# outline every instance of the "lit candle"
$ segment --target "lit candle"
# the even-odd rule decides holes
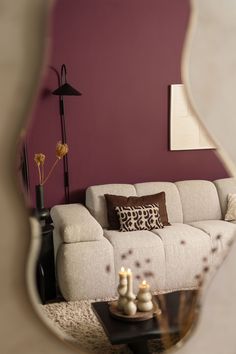
[[[127,276],[131,277],[132,275],[131,269],[129,267],[127,270]]]
[[[142,312],[151,311],[153,307],[152,298],[152,296],[150,292],[150,285],[145,281],[147,280],[143,280],[141,284],[139,286],[139,291],[137,296],[138,302],[137,304],[138,310]]]
[[[139,289],[148,289],[149,290],[150,289],[150,285],[148,284],[146,280],[143,280],[141,284],[139,285]]]
[[[127,272],[126,272],[124,267],[122,266],[119,272],[119,276],[122,277],[123,277],[127,275]]]

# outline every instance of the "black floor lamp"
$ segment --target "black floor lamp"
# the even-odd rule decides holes
[[[67,73],[66,66],[64,63],[61,67],[61,71],[59,79],[59,87],[51,93],[55,95],[59,96],[59,107],[61,126],[62,143],[67,143],[66,134],[65,114],[64,111],[64,96],[81,96],[82,94],[77,90],[67,83],[66,75]],[[67,203],[71,202],[70,201],[69,177],[68,162],[68,157],[66,154],[63,159],[64,173],[64,180],[65,198]]]

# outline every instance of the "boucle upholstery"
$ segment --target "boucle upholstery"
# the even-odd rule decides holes
[[[221,219],[221,210],[218,195],[215,186],[212,182],[201,180],[192,180],[188,181],[184,181],[176,182],[176,185],[179,191],[183,210],[183,222],[186,223],[203,220],[214,220]]]
[[[166,278],[165,287],[166,291],[172,290],[171,291],[180,289],[184,283],[184,288],[191,288],[197,285],[195,277],[198,274],[202,272],[203,264],[202,258],[210,254],[211,246],[211,241],[208,235],[202,231],[191,226],[180,223],[165,227],[164,229],[158,229],[153,231],[161,238],[164,247],[165,257]]]
[[[110,194],[126,196],[126,197],[131,196],[137,196],[135,188],[133,185],[125,184],[105,184],[107,185],[90,186],[86,191],[86,205],[90,212],[99,223],[102,227],[107,228],[108,226],[107,211],[105,199],[104,194]]]
[[[60,289],[64,298],[68,300],[73,300],[87,298],[103,298],[104,294],[108,293],[114,296],[115,292],[115,283],[114,260],[113,247],[105,237],[102,241],[82,242],[66,244],[67,243],[62,243],[59,248],[57,256],[57,278]]]
[[[140,279],[146,279],[151,285],[153,289],[160,290],[165,287],[165,254],[162,241],[159,237],[152,232],[143,230],[144,231],[135,231],[123,233],[113,230],[104,230],[104,235],[112,245],[114,250],[114,254],[115,272],[118,278],[118,273],[121,267],[130,268],[134,274],[134,287],[136,292],[138,289],[138,284],[140,283]],[[145,272],[152,272],[154,276],[145,276]],[[135,277],[138,275],[142,276],[138,281]]]
[[[236,193],[236,179],[234,178],[226,178],[224,179],[219,179],[214,181],[214,183],[217,189],[221,207],[223,220],[227,209],[227,197],[229,193]]]
[[[93,218],[89,212],[83,205],[79,204],[72,204],[68,205],[62,205],[54,206],[51,210],[51,216],[53,220],[55,225],[61,225],[57,230],[60,236],[62,241],[66,243],[70,243],[84,241],[94,241],[103,239],[103,230],[100,224]]]
[[[214,247],[220,247],[225,250],[228,244],[232,239],[233,238],[236,231],[236,224],[228,222],[221,220],[205,220],[203,221],[193,222],[189,224],[195,228],[199,228],[210,236],[213,248]],[[220,236],[219,238],[218,240],[218,236]]]
[[[77,300],[89,298],[101,298],[117,295],[118,271],[122,266],[131,268],[135,276],[140,275],[140,280],[135,278],[134,283],[136,292],[138,283],[145,278],[150,282],[153,291],[157,290],[161,292],[188,289],[196,286],[196,275],[203,271],[203,267],[209,266],[212,271],[221,263],[230,240],[236,235],[236,223],[223,221],[221,209],[224,210],[228,193],[236,192],[236,180],[228,179],[215,181],[216,187],[213,182],[205,181],[156,182],[140,183],[134,185],[122,184],[114,184],[89,187],[86,194],[86,204],[90,213],[83,206],[75,205],[59,206],[54,208],[51,213],[54,223],[55,244],[59,243],[59,251],[57,255],[57,276],[60,289],[66,300]],[[107,214],[104,193],[128,196],[139,196],[154,194],[165,190],[167,211],[171,225],[163,228],[151,231],[122,232],[107,229]],[[57,241],[60,233],[62,240]],[[219,202],[218,191],[220,196]]]
[[[227,251],[229,242],[233,239],[236,233],[236,224],[228,222],[221,220],[207,220],[203,221],[194,222],[190,223],[190,225],[196,228],[198,228],[208,234],[211,240],[211,243],[212,249],[215,249],[215,252],[211,255],[213,255],[213,263],[215,264],[219,261],[221,261],[221,257],[223,252]]]
[[[170,223],[179,222],[183,222],[183,215],[181,202],[179,193],[177,188],[174,183],[168,182],[148,182],[144,183],[139,183],[134,185],[138,196],[148,195],[158,193],[164,191],[166,196],[166,200],[167,212],[169,220]]]

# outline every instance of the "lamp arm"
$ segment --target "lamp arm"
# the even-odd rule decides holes
[[[61,78],[60,87],[63,83],[63,73],[64,75],[64,79],[65,83],[64,81],[65,84],[67,82],[66,77],[67,73],[66,66],[65,64],[62,64],[61,69]]]

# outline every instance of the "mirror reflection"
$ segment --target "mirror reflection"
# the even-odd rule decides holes
[[[169,151],[169,116],[170,108],[169,85],[181,83],[180,70],[181,53],[190,11],[188,1],[150,0],[78,1],[58,0],[53,13],[51,31],[51,55],[29,129],[23,143],[20,170],[29,206],[40,223],[42,243],[35,276],[42,312],[69,336],[71,342],[95,353],[144,353],[162,352],[180,342],[189,332],[198,317],[199,300],[203,288],[223,261],[235,232],[235,204],[236,182],[228,176],[213,150]],[[180,132],[186,131],[186,140],[191,126],[182,119]]]

